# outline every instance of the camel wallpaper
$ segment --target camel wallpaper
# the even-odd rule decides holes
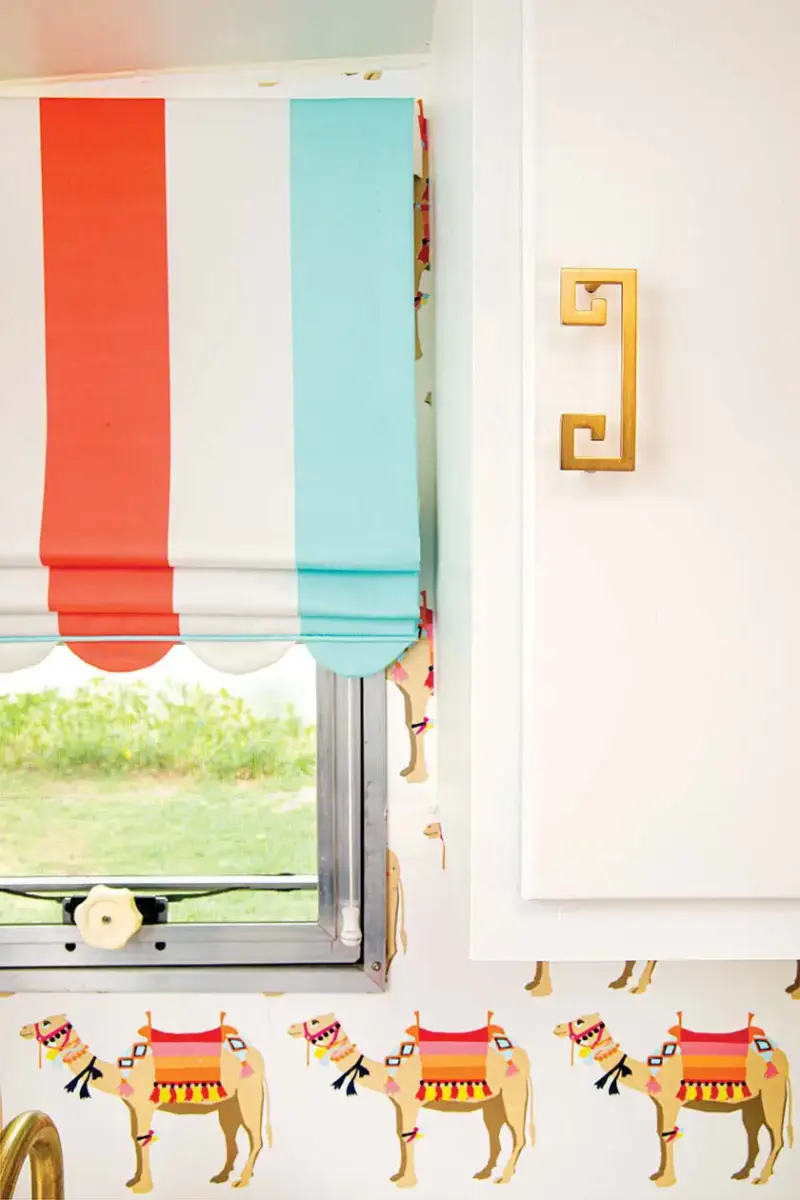
[[[234,1187],[271,1200],[380,1200],[403,1188],[429,1200],[466,1200],[497,1184],[522,1197],[550,1200],[643,1200],[662,1187],[687,1200],[726,1200],[741,1194],[742,1181],[768,1187],[775,1200],[800,1198],[800,1149],[793,1150],[792,1068],[800,1062],[800,963],[556,963],[540,962],[532,945],[529,963],[478,963],[469,961],[468,807],[449,787],[437,788],[434,560],[434,408],[430,343],[431,233],[426,124],[420,113],[421,150],[415,188],[417,231],[418,396],[424,555],[419,640],[386,674],[389,744],[389,838],[386,915],[389,986],[385,994],[188,995],[0,994],[0,1089],[6,1119],[30,1108],[49,1113],[62,1135],[68,1200],[116,1200],[134,1193],[174,1200],[204,1200]],[[30,1195],[27,1169],[16,1194]]]
[[[467,949],[468,899],[463,814],[437,805],[436,731],[427,740],[428,781],[412,785],[399,773],[408,760],[403,692],[388,681],[391,754],[387,925],[394,958],[385,995],[16,995],[0,998],[0,1087],[6,1117],[33,1107],[49,1112],[62,1132],[69,1200],[104,1200],[151,1192],[168,1200],[201,1200],[234,1185],[258,1196],[303,1200],[390,1196],[405,1188],[431,1200],[464,1200],[495,1181],[527,1195],[578,1200],[641,1200],[661,1187],[689,1200],[727,1200],[749,1180],[788,1200],[800,1197],[800,1154],[793,1149],[792,1070],[800,1061],[800,1011],[795,962],[546,964],[471,964]],[[442,870],[442,829],[448,830],[446,869]]]

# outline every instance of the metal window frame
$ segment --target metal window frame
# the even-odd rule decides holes
[[[381,991],[385,989],[387,800],[386,725],[386,688],[383,674],[361,679],[348,679],[317,669],[318,915],[317,923],[209,924],[192,923],[145,926],[122,951],[98,951],[64,935],[70,927],[62,924],[0,926],[0,990],[15,992],[192,992]],[[342,907],[353,900],[360,909],[362,941],[359,948],[342,942]],[[261,887],[270,888],[270,877],[265,877]],[[276,890],[286,889],[285,877]],[[16,879],[1,881],[15,887]]]

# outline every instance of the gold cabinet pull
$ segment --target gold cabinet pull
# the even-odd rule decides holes
[[[576,308],[576,289],[581,283],[590,294],[603,285],[612,284],[621,286],[621,428],[619,457],[580,457],[575,454],[575,430],[585,429],[590,432],[592,441],[604,441],[606,434],[606,416],[601,414],[561,414],[561,469],[591,471],[631,471],[635,470],[636,434],[637,316],[637,271],[633,269],[595,269],[563,268],[561,272],[561,325],[604,326],[607,321],[607,301],[601,297],[593,297],[589,309]]]

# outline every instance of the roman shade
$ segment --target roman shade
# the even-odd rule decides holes
[[[412,100],[261,100],[7,99],[0,106],[0,672],[34,664],[59,640],[98,669],[132,671],[154,663],[181,640],[219,670],[253,670],[271,662],[296,640],[308,642],[318,662],[348,676],[374,673],[396,658],[417,636],[420,561],[414,363],[414,109]]]

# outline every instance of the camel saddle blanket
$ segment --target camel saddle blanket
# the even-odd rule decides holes
[[[746,1082],[748,1052],[753,1038],[764,1033],[751,1025],[742,1029],[722,1034],[699,1033],[683,1028],[678,1029],[679,1046],[682,1058],[682,1079],[677,1098],[683,1101],[710,1101],[727,1102],[749,1099],[752,1094]]]
[[[418,1027],[415,1032],[421,1058],[421,1081],[416,1097],[423,1102],[442,1101],[471,1101],[490,1097],[492,1092],[486,1080],[486,1068],[487,1052],[493,1032],[488,1025],[462,1034],[437,1032]]]
[[[148,1032],[155,1066],[155,1083],[150,1097],[153,1102],[161,1104],[206,1103],[220,1101],[228,1096],[221,1082],[221,1052],[226,1032],[219,1026],[214,1029],[199,1033],[173,1034],[150,1028]]]

